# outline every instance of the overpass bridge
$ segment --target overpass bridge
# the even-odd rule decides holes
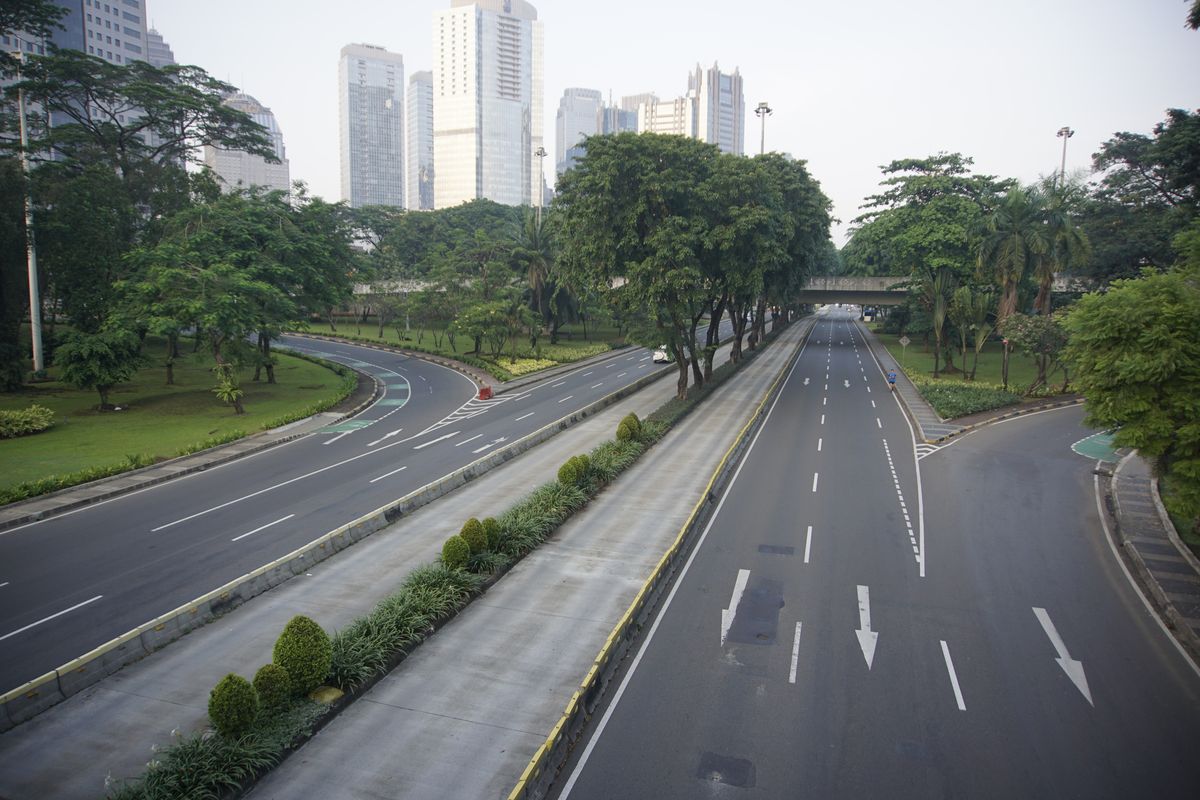
[[[882,305],[897,305],[904,302],[907,292],[901,287],[909,279],[905,276],[814,276],[808,281],[797,297],[797,302],[818,304],[841,303],[875,306]],[[1086,292],[1094,288],[1087,280],[1059,274],[1055,277],[1052,288],[1053,293]]]

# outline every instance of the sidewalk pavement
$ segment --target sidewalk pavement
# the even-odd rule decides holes
[[[1178,536],[1161,502],[1151,465],[1136,452],[1123,457],[1113,472],[1109,487],[1113,501],[1110,509],[1116,522],[1114,535],[1134,573],[1151,599],[1156,610],[1194,660],[1200,661],[1200,562]]]
[[[506,794],[564,706],[612,626],[663,549],[646,528],[661,529],[660,541],[673,536],[709,477],[705,459],[720,456],[719,437],[731,437],[763,388],[763,374],[774,376],[801,332],[801,323],[747,367],[742,378],[721,388],[624,478],[593,502],[584,519],[573,521],[463,613],[485,620],[481,630],[461,640],[461,617],[448,625],[285,764],[301,764],[334,741],[333,762],[364,780],[384,781],[397,770],[406,771],[403,781],[386,781],[388,794],[423,785],[431,796],[482,796]],[[273,642],[292,615],[307,614],[332,631],[369,611],[413,569],[436,558],[443,542],[467,517],[493,515],[553,476],[563,460],[612,437],[618,421],[631,411],[644,416],[674,395],[673,381],[659,381],[457,490],[450,499],[429,505],[313,568],[307,577],[289,581],[0,736],[0,797],[12,800],[31,798],[92,798],[103,794],[106,779],[138,776],[153,755],[150,747],[168,744],[173,728],[188,733],[206,727],[208,691],[228,671],[249,676],[270,659]],[[435,663],[434,674],[420,679],[440,681],[402,709],[376,697],[407,677],[424,658]],[[388,711],[415,723],[361,740],[344,733],[340,752],[334,734],[351,724],[347,714],[371,716]],[[444,792],[461,778],[496,787],[495,792]],[[309,796],[348,796],[333,780],[321,779],[326,790]],[[437,792],[424,780],[434,774],[454,776]],[[602,525],[604,516],[626,515],[614,530]],[[374,756],[356,752],[375,737]]]

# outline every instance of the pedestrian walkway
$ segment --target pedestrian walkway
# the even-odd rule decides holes
[[[1117,523],[1117,538],[1136,575],[1168,625],[1195,659],[1200,659],[1200,563],[1174,531],[1158,497],[1151,465],[1135,452],[1121,460],[1112,477],[1113,512]]]
[[[796,324],[688,417],[630,471],[499,582],[290,759],[253,797],[496,797],[506,795],[560,714],[609,632],[700,496],[714,464],[794,349],[807,323]],[[612,437],[618,422],[630,411],[644,416],[674,396],[674,382],[662,379],[457,490],[451,502],[432,503],[315,567],[306,575],[275,588],[0,736],[0,796],[7,800],[92,798],[103,794],[106,778],[136,777],[153,757],[152,747],[170,743],[172,730],[190,733],[206,726],[208,691],[228,672],[249,676],[270,659],[273,641],[293,614],[307,614],[331,631],[366,613],[416,567],[435,559],[443,541],[469,517],[493,515],[554,475],[561,462]]]
[[[963,426],[941,418],[915,387],[895,360],[875,335],[866,325],[859,323],[858,328],[871,351],[885,372],[890,369],[895,369],[897,376],[896,387],[906,411],[917,429],[917,437],[919,441],[934,443],[962,431]]]

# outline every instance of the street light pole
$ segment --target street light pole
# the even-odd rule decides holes
[[[19,138],[20,142],[19,155],[24,183],[23,198],[30,308],[30,326],[32,349],[33,373],[40,373],[44,368],[41,322],[41,311],[36,252],[33,225],[33,209],[29,171],[27,127],[23,89],[18,88]],[[18,49],[16,53],[17,65],[16,79],[19,85],[22,80],[21,66],[24,62],[24,53]]]
[[[765,154],[765,123],[766,117],[773,113],[773,109],[771,109],[767,102],[764,101],[759,103],[754,112],[760,119],[760,155]]]
[[[544,196],[544,182],[543,167],[544,157],[548,154],[544,147],[540,146],[535,150],[534,155],[539,159],[539,179],[537,187],[538,193],[536,211],[536,222],[539,229],[541,225],[543,200]]]
[[[1057,136],[1063,139],[1063,143],[1062,160],[1060,170],[1060,184],[1065,187],[1065,164],[1067,145],[1067,140],[1076,133],[1068,126],[1064,126],[1057,131]]]

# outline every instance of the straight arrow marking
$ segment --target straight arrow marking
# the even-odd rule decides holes
[[[1064,672],[1094,708],[1094,704],[1086,678],[1082,663],[1070,657],[1068,650],[1044,608],[1033,607],[1033,611],[1058,654],[1056,660]]]
[[[722,610],[722,620],[721,643],[723,647],[735,616],[738,605],[743,594],[750,574],[750,570],[740,568],[728,608]]]
[[[877,641],[878,633],[871,630],[869,599],[869,587],[858,584],[857,588],[860,623],[860,627],[856,632],[863,654],[869,670],[871,669]]]

